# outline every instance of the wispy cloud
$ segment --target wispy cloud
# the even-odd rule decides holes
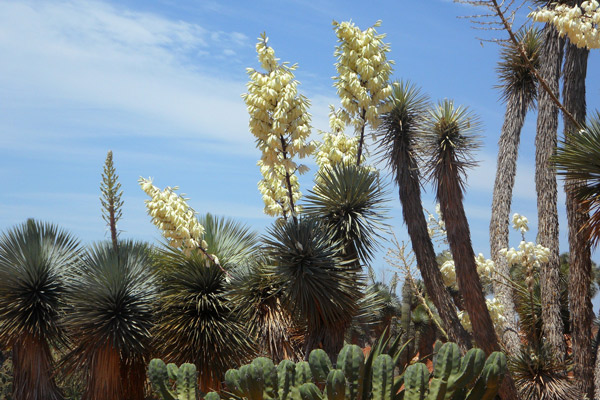
[[[4,107],[0,114],[0,129],[5,131],[18,129],[27,133],[18,138],[24,142],[53,134],[53,124],[46,124],[43,129],[32,124],[42,121],[46,115],[50,120],[54,111],[69,109],[92,120],[100,115],[111,125],[118,119],[133,132],[143,130],[145,135],[165,135],[165,127],[170,127],[170,134],[213,138],[223,142],[251,141],[247,134],[247,123],[244,106],[239,96],[244,90],[244,81],[231,78],[214,66],[214,59],[227,53],[229,62],[236,62],[230,56],[247,43],[247,37],[241,32],[208,32],[199,25],[127,9],[96,1],[25,2],[0,2],[0,50],[4,56],[0,67],[0,100]],[[31,122],[30,113],[41,117]],[[55,134],[62,134],[58,126]],[[95,129],[102,130],[102,124]]]

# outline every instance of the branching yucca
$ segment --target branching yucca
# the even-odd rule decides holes
[[[50,400],[63,398],[53,379],[54,370],[54,362],[51,352],[51,346],[56,345],[64,346],[66,342],[65,332],[60,321],[65,307],[65,272],[79,261],[79,244],[72,236],[53,225],[30,220],[13,228],[0,235],[0,341],[12,349],[13,375],[13,398],[27,400],[45,399]]]
[[[69,372],[83,373],[87,385],[82,399],[97,400],[110,400],[118,398],[137,400],[144,400],[145,367],[151,354],[151,329],[154,323],[153,307],[156,297],[155,279],[152,269],[150,247],[143,243],[127,241],[119,243],[117,252],[109,242],[93,245],[84,256],[81,269],[72,275],[68,294],[70,310],[65,317],[65,324],[71,334],[74,349],[65,357],[64,364]]]

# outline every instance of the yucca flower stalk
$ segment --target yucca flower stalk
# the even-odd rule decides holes
[[[122,216],[122,207],[123,205],[121,185],[118,181],[118,176],[114,167],[113,160],[113,155],[112,151],[108,151],[102,175],[102,182],[100,188],[102,194],[100,198],[102,209],[102,217],[108,226],[112,243],[116,252],[118,245],[118,236],[117,223]]]
[[[180,248],[187,255],[191,255],[193,251],[198,250],[205,255],[208,260],[216,265],[228,275],[229,274],[221,265],[217,256],[208,252],[208,245],[203,238],[206,229],[201,225],[196,216],[196,212],[187,203],[187,199],[181,195],[177,194],[178,187],[167,187],[162,191],[152,184],[152,179],[139,178],[139,182],[142,190],[152,198],[145,201],[148,210],[148,214],[152,217],[152,222],[161,230],[163,235],[168,242],[168,245],[174,248]]]
[[[338,40],[338,44],[334,53],[337,59],[335,66],[338,74],[334,79],[334,85],[341,100],[342,108],[341,117],[346,124],[352,124],[359,134],[358,147],[356,157],[356,164],[361,165],[365,136],[365,131],[368,124],[373,129],[377,129],[379,122],[379,115],[390,110],[389,97],[393,91],[389,81],[393,62],[388,60],[386,55],[390,50],[389,45],[383,42],[385,35],[377,34],[376,28],[381,25],[381,21],[377,21],[373,26],[363,31],[350,21],[342,22],[333,21],[333,26]]]
[[[30,220],[9,230],[0,235],[0,341],[12,349],[13,377],[13,398],[27,400],[59,400],[63,397],[54,380],[54,376],[56,368],[52,352],[54,346],[65,348],[67,344],[67,338],[62,321],[66,304],[66,272],[78,264],[80,249],[78,242],[71,235],[54,225]]]
[[[301,174],[307,171],[307,167],[294,161],[295,156],[301,159],[313,153],[315,145],[307,141],[311,131],[310,122],[310,115],[307,111],[309,103],[305,97],[298,94],[297,85],[293,72],[298,66],[280,62],[275,56],[273,48],[268,46],[268,39],[263,32],[256,46],[258,58],[265,72],[260,72],[251,68],[247,69],[250,80],[247,86],[248,92],[242,95],[250,117],[249,125],[250,131],[256,138],[257,147],[261,150],[262,156],[258,163],[264,179],[258,185],[265,204],[264,212],[268,215],[296,218],[298,211],[297,202],[301,195],[296,173]]]
[[[151,354],[151,330],[154,324],[154,304],[156,300],[156,289],[150,246],[141,242],[126,241],[120,242],[117,250],[109,243],[101,243],[92,246],[83,257],[81,268],[71,273],[68,293],[69,309],[64,318],[64,323],[70,334],[73,348],[65,357],[63,362],[69,373],[82,373],[86,384],[83,400],[106,400],[119,399],[144,400],[145,370]]]

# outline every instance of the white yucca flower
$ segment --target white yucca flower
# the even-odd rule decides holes
[[[504,325],[506,321],[506,317],[504,315],[504,308],[500,302],[500,301],[495,298],[487,299],[486,297],[486,305],[487,307],[494,326],[497,330],[501,330]],[[468,313],[464,311],[459,311],[458,316],[460,321],[463,326],[467,331],[472,332],[472,325]]]
[[[576,5],[572,6],[561,4],[554,7],[544,7],[530,13],[529,16],[535,21],[549,23],[553,24],[561,36],[567,35],[570,41],[580,48],[600,48],[600,6],[599,2],[595,0],[585,1],[580,6]]]
[[[265,213],[274,216],[282,215],[286,217],[300,212],[295,203],[301,196],[296,174],[307,171],[306,166],[297,164],[292,160],[296,157],[305,158],[314,152],[315,144],[307,141],[310,134],[310,115],[307,111],[309,104],[308,100],[297,92],[298,83],[294,76],[295,65],[290,66],[286,63],[279,63],[272,48],[267,45],[268,39],[263,33],[256,46],[259,60],[265,72],[260,72],[250,68],[246,69],[251,80],[247,85],[248,93],[242,94],[250,117],[249,125],[250,131],[256,138],[257,146],[262,153],[259,165],[263,178],[258,185],[265,204]]]
[[[170,246],[183,249],[184,253],[189,255],[192,250],[201,248],[205,252],[208,244],[202,239],[205,231],[203,226],[197,220],[195,211],[188,205],[186,199],[182,196],[176,193],[177,187],[167,187],[162,191],[152,184],[152,179],[139,178],[139,182],[142,189],[151,199],[145,201],[148,213],[152,217],[152,221],[162,232],[163,236],[167,239]]]
[[[387,112],[392,108],[389,98],[392,93],[392,87],[389,82],[393,62],[388,60],[386,55],[390,50],[389,45],[383,42],[385,35],[377,34],[375,28],[380,26],[381,21],[377,21],[375,25],[363,31],[350,21],[338,23],[334,20],[333,25],[338,41],[335,52],[337,60],[335,65],[338,75],[334,77],[336,89],[344,111],[340,115],[347,125],[353,124],[360,135],[360,141],[363,141],[366,124],[375,130],[379,124],[379,115]]]

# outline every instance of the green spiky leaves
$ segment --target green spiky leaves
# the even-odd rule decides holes
[[[442,188],[449,183],[445,176],[447,173],[456,174],[461,191],[464,191],[464,185],[466,177],[466,169],[476,165],[471,153],[479,147],[479,143],[476,139],[481,126],[478,118],[464,106],[455,106],[452,100],[445,99],[439,102],[437,106],[430,110],[428,117],[423,125],[421,149],[425,162],[426,175],[437,183],[439,193]]]
[[[306,214],[323,222],[323,226],[336,241],[340,241],[344,249],[344,256],[346,260],[357,258],[366,263],[372,259],[374,251],[377,247],[377,241],[382,238],[380,232],[385,226],[385,208],[383,204],[385,200],[385,193],[382,188],[378,173],[366,167],[340,163],[329,169],[321,170],[314,188],[306,198],[304,209]]]
[[[534,107],[537,96],[537,79],[534,73],[523,58],[521,51],[511,42],[501,49],[497,70],[500,82],[498,86],[502,91],[502,100],[507,102],[511,99],[514,99],[530,108]],[[529,27],[520,31],[515,34],[517,40],[522,47],[530,62],[536,69],[539,67],[539,54],[542,40],[540,31],[534,27]]]

